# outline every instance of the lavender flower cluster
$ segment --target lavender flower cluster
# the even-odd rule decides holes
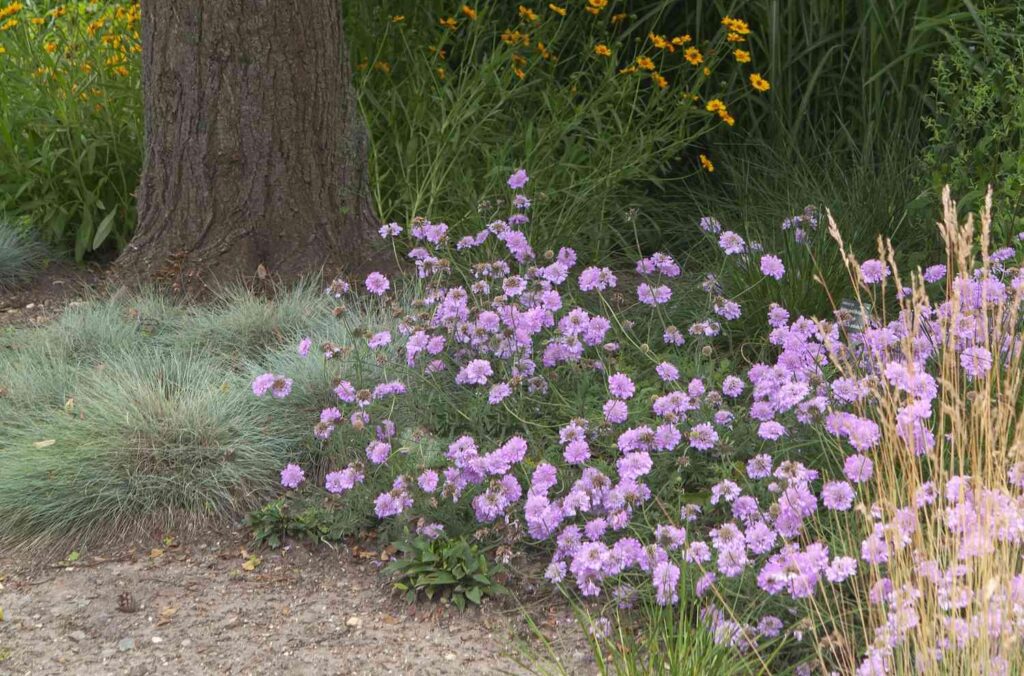
[[[779,636],[797,621],[771,613],[743,624],[719,607],[711,590],[742,578],[753,580],[759,593],[797,603],[870,573],[874,580],[869,601],[884,608],[889,621],[875,631],[860,667],[863,674],[889,673],[891,655],[915,623],[920,589],[894,588],[884,571],[894,552],[913,546],[922,523],[940,519],[962,560],[919,560],[919,575],[948,601],[938,651],[952,649],[980,633],[1012,637],[1024,629],[1024,575],[1003,578],[981,599],[967,584],[972,558],[1024,538],[1024,463],[1001,486],[981,486],[967,474],[917,491],[905,505],[882,507],[873,500],[876,454],[884,436],[875,405],[879,386],[897,394],[896,431],[910,461],[935,452],[941,351],[952,342],[960,361],[942,373],[974,382],[991,377],[1001,358],[1022,346],[1014,327],[998,332],[993,317],[1021,300],[1024,277],[1006,265],[1014,250],[995,251],[992,268],[964,271],[948,281],[946,265],[928,267],[920,282],[935,289],[936,302],[915,302],[890,321],[873,319],[861,328],[845,324],[841,313],[827,320],[796,316],[774,304],[767,316],[772,359],[713,376],[685,377],[680,366],[689,335],[699,345],[742,317],[742,307],[710,276],[700,284],[708,296],[708,315],[682,330],[664,321],[683,271],[673,256],[659,252],[636,262],[637,284],[628,292],[610,268],[578,265],[576,251],[567,247],[537,256],[525,230],[530,222],[526,172],[519,170],[508,179],[513,212],[450,244],[447,224],[418,220],[408,230],[414,244],[408,255],[426,289],[396,332],[375,332],[365,346],[405,368],[405,382],[439,378],[495,411],[513,411],[516,400],[551,401],[564,372],[588,378],[607,394],[595,410],[578,410],[547,437],[512,436],[497,444],[465,435],[450,441],[443,466],[425,468],[417,477],[399,476],[373,503],[379,519],[410,517],[420,503],[426,515],[435,497],[468,505],[478,523],[523,522],[528,538],[550,543],[552,555],[545,575],[552,583],[571,583],[585,598],[605,594],[627,607],[636,579],[646,579],[658,604],[677,604],[685,567],[695,572],[694,595],[705,600],[703,616],[719,641],[744,649]],[[325,442],[340,424],[376,431],[362,459],[327,475],[324,489],[340,495],[364,480],[366,471],[386,471],[396,430],[389,420],[371,421],[369,405],[407,391],[399,380],[358,386],[341,379],[334,390],[338,404],[322,411],[312,433]],[[649,523],[656,468],[685,473],[681,458],[714,457],[746,428],[751,431],[743,472],[714,483],[704,504],[684,501],[677,515]],[[787,275],[783,259],[705,217],[699,227],[715,240],[725,258],[755,262],[768,283],[779,284]],[[820,432],[843,456],[831,466],[811,467],[800,460],[777,457],[786,438]],[[838,518],[861,524],[860,505],[870,523],[863,539],[841,552],[816,535],[818,520]],[[855,269],[862,291],[879,296],[896,277],[888,262],[872,258]],[[805,242],[819,225],[816,211],[809,209],[782,225],[799,242]],[[255,395],[288,396],[291,380],[266,373],[252,382]],[[390,279],[375,271],[361,284],[369,294],[383,298],[393,289]],[[662,322],[657,351],[635,329],[645,320]],[[305,479],[300,467],[289,465],[282,473],[282,485],[293,489]],[[328,291],[338,299],[356,291],[339,279]],[[403,227],[392,223],[380,228],[385,239],[402,236]],[[897,286],[896,297],[907,299],[914,289]],[[437,537],[444,525],[431,523],[425,532]],[[974,604],[980,610],[965,621],[963,609]],[[464,269],[452,263],[464,257],[473,262]]]

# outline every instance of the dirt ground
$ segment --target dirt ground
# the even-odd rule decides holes
[[[77,265],[70,261],[52,260],[28,282],[13,289],[0,289],[0,330],[6,326],[36,326],[50,320],[69,304],[80,302],[85,298],[95,294],[96,289],[102,286],[104,271],[99,264]]]
[[[0,554],[0,674],[406,674],[464,674],[593,673],[595,669],[570,612],[561,604],[533,607],[529,614],[549,638],[543,643],[533,636],[520,610],[512,604],[491,603],[465,612],[425,601],[412,606],[390,593],[377,553],[356,546],[322,547],[293,546],[275,551],[246,552],[244,536],[237,534],[187,544],[166,540],[102,555],[82,551],[73,561],[34,556]]]

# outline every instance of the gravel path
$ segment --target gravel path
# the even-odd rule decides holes
[[[435,604],[409,605],[390,595],[371,553],[357,548],[315,549],[298,546],[253,557],[236,538],[185,545],[160,543],[105,557],[85,554],[73,562],[47,562],[25,556],[0,556],[0,674],[82,673],[87,674],[463,674],[592,673],[594,668],[567,611],[549,608],[541,625],[557,639],[560,668],[550,659],[539,661],[526,655],[547,655],[546,649],[533,640],[518,612],[493,605],[463,613]]]

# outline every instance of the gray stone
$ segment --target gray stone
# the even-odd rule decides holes
[[[122,652],[126,652],[135,649],[135,642],[133,638],[124,638],[119,641],[117,645],[118,649]]]
[[[87,637],[84,631],[76,630],[69,633],[68,638],[77,643],[78,642],[84,641]]]

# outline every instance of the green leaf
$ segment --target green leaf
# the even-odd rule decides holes
[[[97,249],[105,240],[111,231],[112,230],[114,218],[117,213],[116,209],[111,209],[99,224],[92,242],[92,248]]]

